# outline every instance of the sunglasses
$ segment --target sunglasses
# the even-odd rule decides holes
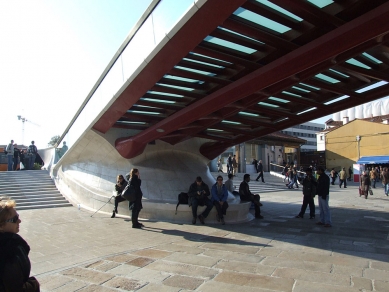
[[[19,214],[16,215],[10,219],[9,219],[4,222],[9,223],[17,223],[17,222],[19,219]]]

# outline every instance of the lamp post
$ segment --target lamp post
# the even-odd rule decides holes
[[[357,145],[358,157],[358,159],[357,162],[360,158],[360,144],[361,136],[357,135],[356,137]]]

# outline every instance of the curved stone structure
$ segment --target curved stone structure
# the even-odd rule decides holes
[[[197,176],[201,176],[210,187],[215,183],[215,179],[211,174],[207,166],[208,161],[199,151],[200,146],[207,141],[203,139],[194,138],[173,146],[160,140],[148,145],[142,154],[132,159],[125,159],[118,153],[113,144],[118,131],[123,131],[115,129],[104,136],[98,134],[91,130],[64,156],[54,173],[57,185],[61,192],[74,204],[80,204],[84,207],[97,210],[113,195],[113,188],[118,174],[126,174],[133,168],[138,168],[142,179],[143,203],[144,209],[141,213],[142,218],[153,220],[164,220],[172,222],[190,222],[191,216],[190,208],[180,205],[178,214],[174,215],[178,194],[182,192],[187,192],[190,184],[194,182]],[[226,218],[226,222],[241,222],[251,220],[252,216],[249,212],[250,203],[242,203],[229,193],[229,202],[230,206]],[[129,215],[128,205],[125,201],[119,205],[119,213]],[[112,204],[107,204],[102,210],[110,213],[113,208]],[[214,209],[207,220],[209,222],[215,221]]]

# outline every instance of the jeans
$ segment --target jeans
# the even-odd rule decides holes
[[[14,157],[13,160],[14,161],[13,164],[13,170],[16,171],[17,169],[17,167],[19,163],[19,157]]]
[[[259,178],[261,178],[263,183],[264,181],[263,171],[261,172],[259,172],[259,174],[257,178],[256,179],[258,182]]]
[[[36,157],[36,154],[31,154],[33,155],[29,155],[29,163],[28,168],[29,170],[33,170]]]
[[[223,205],[219,205],[221,204],[217,201],[214,201],[213,203],[217,211],[218,216],[221,220],[223,217],[223,215],[226,215],[226,211],[229,206],[227,202],[223,202]]]
[[[288,186],[288,188],[293,188],[293,185],[296,184],[296,188],[298,188],[297,177],[298,176],[294,176],[290,182]]]
[[[371,184],[374,189],[376,184],[376,179],[371,179]]]
[[[389,183],[387,183],[384,185],[385,195],[388,196],[389,194]]]
[[[201,202],[202,203],[207,207],[201,215],[206,219],[209,213],[212,209],[213,208],[213,204],[210,199],[206,198],[203,198],[201,201],[199,200],[195,197],[193,197],[192,200],[192,214],[195,219],[197,216],[197,209]]]
[[[308,205],[309,205],[310,211],[310,218],[315,217],[315,205],[313,197],[309,195],[310,196],[305,196],[304,194],[303,199],[303,204],[301,208],[301,210],[299,214],[300,217],[304,217],[305,212]]]
[[[318,196],[319,205],[320,213],[320,222],[322,222],[324,224],[328,224],[332,225],[331,216],[329,206],[329,194],[328,196],[327,194],[326,199],[324,199],[320,196]]]
[[[346,180],[344,180],[340,179],[339,185],[340,189],[342,185],[344,182],[344,186],[346,189],[347,185]]]
[[[260,213],[260,208],[259,204],[260,200],[260,196],[259,195],[255,195],[247,196],[240,195],[240,200],[243,201],[252,201],[250,202],[254,203],[255,209],[255,217],[257,217],[261,216]]]
[[[7,169],[8,171],[12,171],[13,169],[13,156],[11,155],[7,155],[8,161],[8,165]]]

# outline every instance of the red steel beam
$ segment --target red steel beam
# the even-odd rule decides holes
[[[181,127],[230,104],[280,81],[321,63],[327,60],[332,60],[338,55],[359,45],[389,32],[389,2],[355,19],[323,36],[271,63],[253,72],[233,83],[215,92],[183,109],[144,131],[132,137],[118,139],[116,142],[116,148],[123,157],[128,158],[132,158],[140,154],[144,149],[148,142],[162,137],[167,134]]]

